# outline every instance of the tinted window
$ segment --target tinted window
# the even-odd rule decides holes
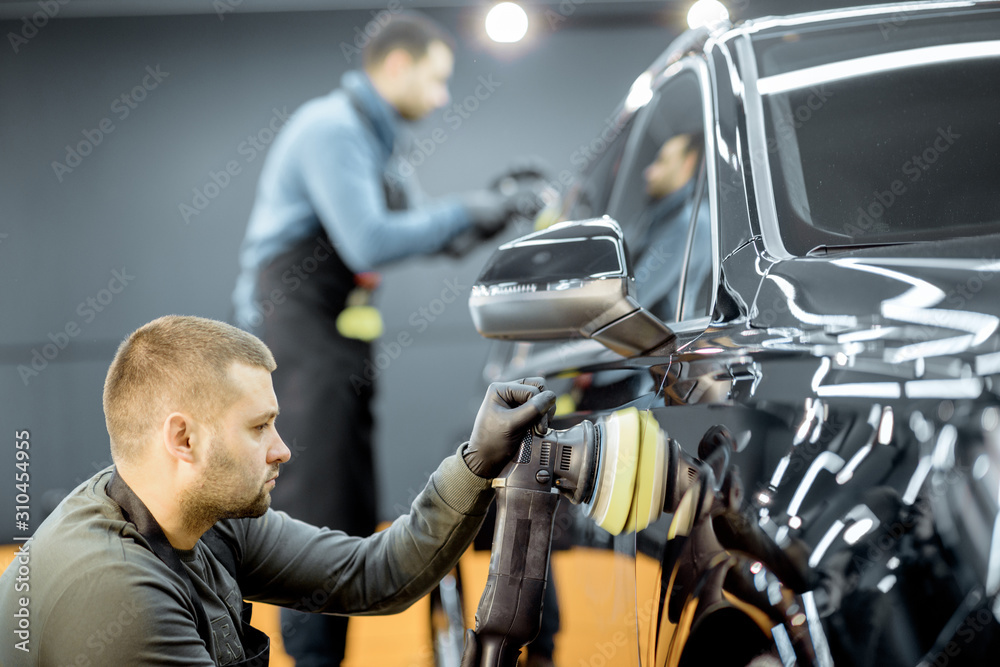
[[[707,197],[695,201],[697,175],[704,162],[704,138],[701,89],[695,72],[684,70],[662,85],[644,112],[644,116],[635,131],[640,132],[621,172],[608,212],[620,222],[626,239],[640,303],[665,322],[677,321],[681,280],[692,220],[696,223],[696,236],[691,239],[693,252],[687,284],[700,286],[711,267],[709,210]]]
[[[578,159],[583,160],[579,182],[567,197],[566,209],[561,219],[570,220],[580,220],[600,216],[606,213],[611,190],[620,166],[622,155],[635,117],[633,114],[621,128],[605,128],[611,142],[603,136],[598,136],[587,144],[588,152],[580,152]]]
[[[814,247],[895,242],[927,241],[1000,232],[1000,197],[996,197],[995,175],[1000,156],[1000,97],[996,93],[996,83],[1000,78],[1000,57],[921,66],[873,74],[765,96],[764,109],[773,150],[770,157],[779,222],[786,249],[795,254],[804,254]]]
[[[477,281],[483,284],[490,284],[523,281],[527,279],[540,282],[623,274],[615,240],[606,237],[567,239],[559,240],[558,245],[544,242],[532,242],[505,248],[495,253]]]
[[[992,174],[1000,154],[1000,99],[995,90],[1000,75],[1000,10],[985,7],[925,12],[901,11],[874,19],[862,15],[831,25],[819,22],[766,31],[754,38],[767,135],[767,149],[780,230],[786,249],[799,256],[819,247],[934,241],[1000,232],[1000,200],[992,195]]]
[[[693,319],[709,315],[712,304],[713,291],[712,270],[711,221],[708,206],[708,188],[705,184],[700,204],[696,207],[699,213],[695,220],[695,229],[690,242],[691,250],[687,257],[687,270],[683,292],[683,307],[678,320]]]

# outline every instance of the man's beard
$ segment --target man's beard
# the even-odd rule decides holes
[[[271,504],[270,494],[264,487],[265,482],[250,477],[224,449],[222,443],[216,439],[212,444],[208,457],[208,470],[200,488],[186,490],[180,500],[185,524],[191,528],[202,529],[222,519],[235,518],[255,518],[263,515]],[[257,491],[253,497],[247,498],[243,494],[256,487]],[[278,465],[269,471],[268,479],[277,473]]]

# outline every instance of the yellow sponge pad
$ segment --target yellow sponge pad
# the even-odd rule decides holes
[[[632,504],[639,451],[639,412],[634,408],[627,408],[611,414],[605,422],[605,435],[603,442],[601,469],[594,505],[591,515],[598,526],[614,535],[620,534],[625,524]]]

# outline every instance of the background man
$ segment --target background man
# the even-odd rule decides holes
[[[650,201],[638,224],[640,242],[636,246],[644,251],[634,266],[639,299],[648,309],[666,322],[676,321],[677,295],[689,228],[694,214],[694,206],[698,206],[694,246],[695,251],[710,246],[710,226],[707,222],[710,212],[707,195],[698,202],[694,202],[695,176],[702,161],[704,137],[701,133],[676,134],[663,143],[655,159],[643,172]],[[705,252],[693,257],[689,267],[686,295],[696,292],[711,267],[710,256]]]
[[[524,431],[553,407],[555,395],[542,389],[540,379],[491,385],[468,443],[442,463],[406,514],[384,531],[364,539],[313,526],[269,508],[270,494],[290,453],[274,426],[280,408],[270,382],[275,360],[261,340],[228,324],[194,317],[168,316],[141,327],[122,343],[109,369],[104,390],[104,409],[114,464],[76,488],[39,527],[26,547],[30,571],[28,589],[18,583],[18,567],[9,567],[0,578],[0,613],[7,638],[14,637],[18,609],[28,608],[32,651],[22,652],[6,641],[0,654],[3,665],[189,665],[266,664],[267,637],[249,625],[249,600],[332,613],[390,613],[404,609],[434,586],[453,567],[476,532],[492,496],[489,478],[498,474],[517,449]]]
[[[381,321],[369,302],[379,279],[371,270],[404,257],[438,251],[465,231],[487,237],[499,231],[515,211],[520,195],[505,196],[486,190],[429,201],[414,180],[403,122],[417,120],[446,104],[454,59],[451,40],[440,27],[419,14],[398,14],[380,28],[363,51],[364,70],[345,73],[340,88],[299,108],[278,136],[266,159],[241,254],[241,271],[233,298],[238,323],[259,333],[279,361],[273,385],[288,418],[286,437],[300,455],[286,470],[287,482],[275,491],[275,506],[301,519],[359,535],[371,534],[376,525],[376,492],[372,446],[373,379],[370,342],[381,333]],[[297,617],[286,610],[281,617],[286,648],[300,667],[340,664],[344,653],[347,619],[333,617]]]

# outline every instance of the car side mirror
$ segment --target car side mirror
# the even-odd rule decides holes
[[[531,341],[586,337],[595,339],[619,354],[629,357],[652,351],[665,352],[671,351],[676,337],[664,323],[640,306],[634,298],[635,282],[629,267],[623,234],[617,221],[606,217],[558,224],[501,245],[487,263],[472,289],[469,303],[473,321],[480,334],[488,338]]]

